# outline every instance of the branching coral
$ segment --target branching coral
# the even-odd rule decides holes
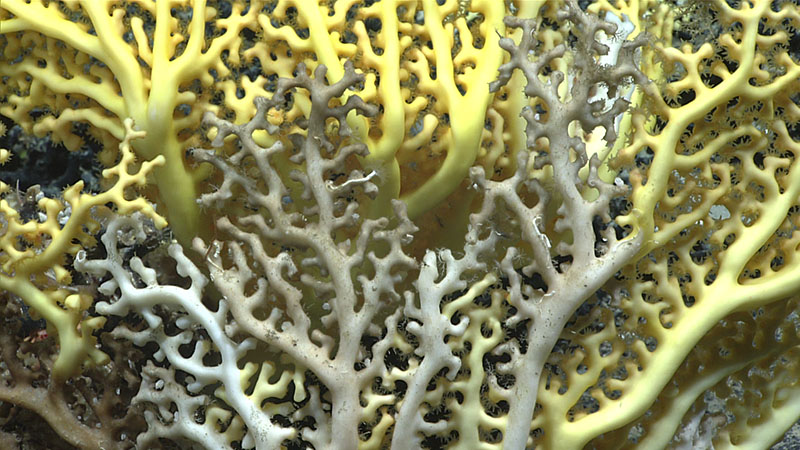
[[[352,448],[356,443],[360,393],[382,369],[382,360],[393,333],[382,335],[376,320],[385,315],[386,328],[392,331],[398,318],[389,305],[396,304],[400,297],[393,284],[416,264],[400,248],[416,229],[399,203],[394,204],[398,223],[390,227],[389,218],[361,219],[356,196],[376,193],[370,176],[357,171],[345,172],[355,155],[366,152],[365,145],[348,141],[351,133],[345,117],[352,110],[374,115],[374,109],[352,95],[343,106],[329,107],[330,101],[341,96],[347,88],[363,80],[349,65],[340,82],[324,85],[325,67],[320,65],[311,79],[301,64],[295,79],[280,79],[272,101],[259,100],[256,119],[240,127],[209,116],[206,123],[219,129],[215,143],[219,145],[231,133],[238,137],[242,149],[225,162],[211,152],[194,151],[195,158],[213,163],[226,177],[219,190],[200,198],[204,205],[221,209],[233,195],[233,189],[242,189],[245,210],[241,218],[229,215],[218,220],[215,228],[229,236],[230,241],[211,243],[209,270],[219,291],[226,297],[237,299],[230,308],[239,330],[288,355],[302,367],[308,368],[329,389],[332,412],[331,436],[321,445],[331,448]],[[266,115],[269,109],[285,101],[284,95],[296,86],[308,89],[312,103],[304,136],[296,134],[267,148],[258,147],[251,136],[257,128],[275,134],[279,127],[269,124]],[[275,153],[289,150],[293,164],[303,164],[305,170],[291,172],[286,182],[270,163]],[[335,138],[327,135],[326,124],[333,118],[339,127]],[[370,336],[379,340],[368,349],[362,348],[362,340]],[[242,174],[253,170],[260,176],[252,181]],[[198,251],[210,253],[204,244],[196,243]],[[247,285],[257,282],[256,291]]]
[[[242,448],[468,448],[765,447],[798,418],[798,262],[800,65],[791,43],[800,22],[800,6],[791,1],[662,2],[649,0],[579,2],[389,1],[293,2],[9,2],[0,8],[5,112],[29,129],[75,145],[79,133],[116,143],[122,161],[110,171],[105,193],[77,195],[82,185],[65,190],[63,202],[2,185],[0,255],[8,328],[2,338],[0,409],[46,415],[54,431],[75,446],[94,439],[103,446]],[[153,246],[157,216],[146,201],[130,196],[151,172],[181,245]],[[129,357],[129,371],[110,380],[125,392],[119,400],[86,381],[104,372]],[[34,318],[43,317],[62,347],[40,333],[24,338],[28,305]],[[4,431],[22,420],[11,414]],[[108,412],[129,403],[127,414]],[[98,235],[105,250],[91,250]],[[73,118],[91,125],[72,127]]]
[[[681,420],[653,404],[675,395],[670,386],[688,390],[684,399],[703,394],[675,372],[695,345],[725,355],[719,336],[709,331],[730,314],[784,301],[798,289],[795,271],[797,190],[796,165],[798,108],[798,64],[786,47],[787,38],[798,25],[798,7],[792,3],[744,2],[736,8],[724,2],[697,4],[692,17],[714,19],[708,36],[700,36],[701,44],[659,48],[667,80],[652,84],[642,111],[634,113],[632,144],[622,150],[616,163],[634,184],[630,207],[636,214],[618,218],[620,224],[639,216],[638,225],[650,233],[635,263],[623,268],[617,280],[603,288],[609,298],[588,303],[585,312],[562,332],[562,351],[551,356],[553,382],[540,399],[544,410],[555,419],[569,415],[572,419],[549,432],[548,442],[575,447],[644,415],[659,425],[651,431],[644,427],[630,435],[656,446],[666,445]],[[607,351],[590,365],[575,356],[599,344],[608,341]],[[709,375],[734,364],[722,358],[704,363],[694,377]],[[765,342],[752,342],[764,358],[770,358]],[[582,369],[593,376],[576,376]]]
[[[37,331],[35,322],[30,319],[20,320],[25,316],[18,301],[6,293],[0,299],[3,321],[0,333],[0,347],[2,366],[0,373],[0,418],[3,428],[3,435],[10,441],[7,448],[20,446],[16,439],[27,434],[39,434],[35,441],[42,447],[47,447],[53,439],[46,428],[33,426],[32,421],[40,421],[31,412],[44,419],[49,426],[68,443],[79,448],[94,449],[130,448],[137,434],[142,431],[144,423],[135,410],[129,408],[129,403],[139,387],[139,374],[136,366],[129,366],[129,361],[142,358],[130,346],[103,335],[104,349],[112,354],[112,363],[83,372],[82,376],[65,382],[53,379],[53,364],[58,356],[58,349],[53,343],[53,339]],[[11,430],[28,430],[22,432]]]
[[[143,134],[133,131],[133,121],[127,120],[126,135],[120,146],[121,159],[117,165],[103,171],[103,177],[112,185],[104,192],[94,195],[82,192],[84,182],[80,181],[63,191],[63,200],[46,197],[35,189],[30,190],[25,199],[4,183],[0,184],[0,217],[2,221],[0,240],[0,288],[22,298],[36,316],[46,320],[51,333],[59,338],[60,355],[53,368],[54,377],[61,380],[76,373],[84,362],[102,363],[108,358],[96,348],[93,331],[102,326],[104,318],[86,317],[85,313],[93,301],[92,295],[65,287],[71,284],[71,275],[65,266],[67,256],[74,256],[80,249],[94,246],[94,235],[100,228],[99,220],[108,210],[107,204],[116,206],[117,211],[124,214],[140,211],[156,220],[160,228],[167,224],[147,201],[139,197],[131,198],[130,188],[144,184],[146,175],[164,160],[160,157],[140,164],[137,172],[129,173],[135,159],[129,143]]]
[[[203,229],[198,227],[200,213],[193,201],[206,170],[187,171],[183,155],[186,148],[197,143],[196,129],[204,110],[227,115],[241,123],[252,118],[254,97],[272,95],[277,77],[290,77],[297,63],[305,62],[313,69],[321,62],[328,67],[330,82],[343,76],[343,61],[354,58],[361,72],[369,74],[364,99],[385,105],[378,119],[372,123],[351,116],[350,122],[372,150],[366,164],[381,172],[381,201],[374,204],[389,213],[391,200],[404,191],[413,217],[429,210],[457,188],[480,151],[483,114],[493,97],[488,90],[503,54],[496,44],[505,12],[502,3],[488,1],[474,2],[468,7],[456,1],[415,3],[391,1],[360,8],[354,1],[335,2],[335,6],[256,1],[251,4],[197,1],[157,4],[148,0],[121,4],[112,1],[28,2],[11,0],[0,5],[0,31],[3,37],[2,95],[8,99],[0,111],[37,134],[49,133],[72,149],[82,143],[75,123],[88,122],[90,136],[110,151],[125,133],[121,121],[130,116],[148,136],[134,145],[137,154],[148,160],[163,154],[166,163],[155,172],[159,204],[165,207],[176,235],[185,243]],[[288,114],[289,120],[308,113],[309,99],[301,96]],[[423,152],[422,146],[431,140],[439,142]],[[406,173],[417,168],[425,173],[412,176]],[[113,160],[113,154],[104,155],[105,162]]]
[[[379,197],[371,205],[371,216],[391,214],[391,199],[403,198],[412,219],[431,211],[430,221],[457,221],[466,225],[471,199],[463,182],[472,164],[480,163],[491,177],[513,173],[516,153],[524,146],[523,123],[516,115],[525,101],[519,76],[497,96],[488,89],[505,55],[496,42],[506,34],[503,18],[510,11],[499,1],[383,1],[368,5],[351,0],[310,6],[309,2],[280,1],[226,2],[198,0],[163,3],[141,0],[125,3],[108,1],[28,2],[11,0],[0,5],[0,41],[3,60],[0,97],[5,99],[0,112],[38,135],[48,134],[74,150],[85,139],[102,142],[104,163],[113,161],[113,150],[123,135],[122,121],[130,116],[148,136],[133,146],[139,156],[148,160],[163,154],[166,164],[156,170],[152,200],[158,203],[179,240],[186,246],[198,232],[208,238],[207,221],[194,201],[208,179],[207,166],[188,171],[184,151],[203,139],[197,132],[203,111],[210,111],[241,124],[254,115],[253,100],[258,96],[272,97],[278,77],[291,77],[297,64],[303,63],[313,70],[321,63],[327,67],[329,82],[339,81],[346,61],[351,61],[365,78],[361,99],[384,106],[371,121],[351,115],[347,121],[370,150],[362,162],[367,169],[378,171]],[[523,17],[543,17],[551,20],[561,2],[524,2],[514,12]],[[308,113],[311,101],[300,92],[285,117],[289,122]],[[538,29],[544,49],[557,45],[566,32],[558,27]],[[445,239],[453,233],[443,230],[434,239]],[[263,133],[255,139],[271,139]]]
[[[525,448],[528,437],[528,424],[532,421],[542,367],[568,319],[584,299],[599,288],[638,251],[644,237],[639,229],[621,230],[612,221],[610,205],[612,197],[626,195],[627,189],[620,179],[611,185],[598,177],[599,158],[595,155],[589,160],[582,140],[573,136],[567,124],[577,123],[587,133],[601,125],[605,130],[605,141],[615,140],[614,120],[628,103],[619,97],[607,108],[602,100],[591,101],[593,90],[602,82],[614,97],[620,80],[631,79],[639,83],[647,82],[632,61],[635,49],[644,43],[641,39],[623,44],[617,65],[613,67],[598,66],[595,57],[608,53],[608,48],[596,40],[597,32],[614,35],[615,27],[580,11],[574,3],[558,16],[575,24],[574,32],[585,52],[575,55],[575,74],[569,89],[570,99],[565,103],[560,102],[558,90],[566,78],[564,72],[552,71],[546,84],[539,77],[552,59],[563,55],[567,47],[557,46],[533,62],[527,58],[535,43],[532,32],[535,22],[506,18],[507,26],[524,28],[519,46],[509,39],[501,40],[500,45],[511,54],[511,61],[500,68],[500,79],[490,87],[496,89],[510,79],[512,70],[521,69],[528,81],[525,92],[544,112],[536,114],[531,106],[523,110],[530,152],[520,152],[516,174],[503,182],[485,180],[482,168],[473,170],[473,182],[485,191],[482,209],[470,218],[472,226],[467,240],[475,241],[485,228],[497,234],[498,222],[509,221],[503,232],[511,242],[499,245],[508,249],[500,262],[501,271],[510,284],[507,301],[511,308],[504,323],[509,328],[522,327],[524,338],[506,341],[495,350],[496,354],[508,356],[509,360],[499,366],[500,373],[514,377],[513,387],[499,389],[509,405],[508,421],[503,441],[506,448]],[[529,176],[531,172],[551,170],[552,184],[547,190],[541,179]],[[595,190],[596,198],[590,202],[584,198],[584,190]],[[585,182],[577,175],[588,164],[589,172]],[[532,284],[522,278],[538,278],[539,283]],[[517,235],[521,244],[514,242]]]
[[[566,51],[560,46],[531,68],[525,57],[533,42],[527,37],[519,47],[506,40],[502,45],[515,56],[503,69],[500,83],[507,82],[514,67],[526,69],[529,82],[527,94],[553,106],[547,122],[525,109],[531,150],[520,151],[514,176],[503,181],[486,180],[482,167],[472,173],[473,188],[482,193],[482,207],[472,218],[463,257],[456,258],[449,252],[428,252],[414,284],[408,282],[418,265],[402,252],[417,228],[409,222],[402,204],[396,202],[394,219],[362,217],[363,196],[374,195],[373,175],[347,169],[366,148],[353,140],[346,116],[354,110],[370,115],[376,111],[351,94],[342,106],[331,106],[352,86],[364,80],[348,65],[340,82],[325,85],[325,66],[318,66],[312,79],[301,64],[294,79],[279,79],[273,99],[256,99],[257,117],[242,126],[208,115],[204,122],[217,129],[214,145],[222,146],[228,136],[235,135],[240,149],[227,158],[206,150],[193,150],[192,158],[213,164],[224,176],[219,189],[200,198],[203,205],[221,214],[215,225],[219,238],[209,244],[196,239],[194,248],[207,259],[210,276],[222,296],[213,329],[221,329],[229,307],[232,322],[225,327],[230,338],[258,340],[302,372],[296,383],[295,401],[322,402],[331,417],[314,415],[315,432],[301,432],[301,439],[319,448],[354,448],[358,443],[359,423],[372,429],[365,445],[379,445],[390,422],[395,422],[394,446],[414,448],[422,436],[457,431],[462,443],[483,441],[482,424],[500,432],[506,448],[525,447],[542,366],[572,311],[640,249],[641,232],[614,229],[609,207],[612,197],[626,195],[628,188],[598,178],[599,157],[588,158],[582,143],[558,122],[576,120],[586,130],[605,125],[607,141],[615,138],[613,121],[627,103],[617,98],[609,109],[580,110],[601,80],[614,88],[618,79],[642,79],[630,60],[639,42],[623,45],[618,70],[600,70],[589,53],[582,62],[583,81],[573,83],[570,106],[563,107],[556,90],[567,77],[554,71],[550,89],[537,79],[542,67]],[[497,336],[487,337],[480,331],[487,320],[467,305],[502,275],[509,285],[505,307],[499,292],[492,295],[499,314],[507,315],[504,326],[525,329],[518,339],[503,339],[499,322],[495,322]],[[294,123],[271,124],[270,111],[286,102],[288,91],[302,86],[313,102],[308,117]],[[451,423],[420,413],[420,408],[444,398],[458,392],[475,409]],[[581,37],[592,43],[600,27],[610,36],[614,27],[585,15],[574,4],[563,14],[577,25]],[[504,425],[480,411],[487,396],[468,391],[488,384],[496,403],[501,397],[509,409]],[[504,359],[496,374],[507,379],[502,388],[495,377],[474,366],[490,355]],[[390,348],[412,350],[406,368],[388,371]],[[261,129],[277,137],[281,127],[299,131],[262,148],[254,138]],[[549,194],[528,169],[541,171],[552,169],[553,193]],[[201,324],[225,362],[225,345],[205,323]],[[263,433],[278,440],[255,440],[270,448],[287,437],[264,427]],[[290,163],[303,168],[285,174],[275,168],[288,152]],[[146,339],[175,348],[160,330]],[[135,263],[134,270],[155,289],[155,279]],[[117,262],[113,288],[128,277]],[[531,157],[538,138],[547,137],[550,144]],[[472,285],[473,289],[442,306],[442,300]],[[546,284],[535,289],[522,280],[537,276]],[[493,222],[506,213],[508,224],[501,232]],[[182,271],[197,269],[181,256],[177,262]],[[452,352],[464,351],[477,357],[461,361]],[[585,182],[577,174],[587,163],[590,170]],[[132,292],[113,305],[134,303]],[[173,355],[169,362],[183,371],[181,358]],[[594,190],[594,200],[585,200],[583,189]],[[232,399],[234,411],[244,415],[241,403]],[[178,413],[187,415],[204,403],[192,400],[193,409]],[[318,382],[317,394],[302,392]],[[163,327],[160,320],[151,320],[150,329]],[[593,43],[597,55],[609,49]],[[205,308],[197,301],[187,311]],[[438,258],[445,264],[441,270],[434,267]],[[178,326],[185,329],[189,322],[181,318]],[[117,313],[127,312],[132,306],[121,306]],[[500,258],[499,268],[487,262]],[[192,342],[187,331],[181,343]],[[112,311],[101,304],[97,312]],[[524,26],[509,18],[510,26]],[[431,382],[439,388],[429,394]],[[252,444],[247,434],[242,445]],[[189,432],[175,432],[187,439]],[[141,343],[139,334],[130,337]]]
[[[184,166],[183,153],[203,112],[213,106],[217,89],[210,89],[219,77],[224,77],[230,72],[220,57],[224,51],[235,64],[240,42],[239,35],[245,23],[253,21],[259,9],[253,8],[242,15],[243,5],[235,5],[227,17],[218,17],[220,13],[199,0],[176,8],[167,2],[158,3],[146,1],[123,4],[114,1],[62,2],[29,2],[10,0],[0,5],[0,32],[3,36],[3,64],[0,74],[4,77],[3,96],[7,98],[0,112],[37,134],[50,133],[56,141],[62,141],[70,148],[76,148],[81,142],[74,129],[76,122],[89,122],[91,139],[100,141],[106,152],[100,157],[109,166],[115,159],[114,149],[125,134],[124,119],[133,118],[139,130],[146,130],[146,137],[134,144],[137,155],[148,161],[162,155],[164,163],[155,173],[160,198],[169,213],[175,234],[187,241],[196,233],[199,216],[194,200],[197,195],[194,177],[202,177],[202,173],[189,173]],[[215,39],[206,42],[206,23],[213,23]]]
[[[207,280],[189,261],[176,244],[171,247],[170,256],[176,260],[178,274],[192,280],[189,288],[157,287],[156,272],[144,266],[138,257],[131,260],[131,268],[145,284],[145,288],[137,288],[132,277],[122,265],[122,258],[118,250],[117,241],[124,225],[138,227],[133,230],[137,238],[144,238],[140,220],[130,218],[112,221],[104,237],[104,244],[108,254],[107,259],[87,261],[84,252],[78,255],[75,263],[77,270],[101,276],[108,272],[114,277],[100,286],[100,292],[110,296],[119,290],[119,297],[113,304],[99,303],[96,308],[99,314],[123,316],[132,311],[142,316],[147,323],[148,328],[141,330],[119,327],[115,329],[115,336],[142,345],[148,342],[155,342],[160,349],[154,356],[157,361],[168,360],[173,370],[180,370],[191,375],[186,387],[190,393],[197,394],[207,386],[219,384],[217,395],[225,399],[226,404],[236,411],[249,432],[244,438],[243,445],[249,448],[254,444],[261,448],[274,448],[285,438],[291,435],[291,431],[271,424],[269,412],[260,409],[259,398],[269,397],[264,377],[268,377],[270,366],[264,362],[258,387],[250,396],[245,393],[249,377],[259,369],[251,364],[240,370],[239,363],[256,344],[253,340],[235,342],[225,334],[225,321],[228,311],[228,304],[221,300],[214,311],[206,309],[202,303],[202,292]],[[151,412],[147,417],[155,428],[137,438],[137,445],[145,446],[153,440],[153,435],[164,434],[174,439],[180,437],[202,443],[207,448],[225,448],[229,442],[217,434],[216,423],[208,421],[209,429],[195,422],[194,416],[202,413],[208,402],[203,401],[204,396],[192,397],[184,394],[164,372],[151,366],[144,369],[147,376],[143,383],[152,384],[159,393],[154,395],[143,387],[133,402],[153,402],[160,406],[160,418]],[[184,331],[172,335],[157,311],[156,307],[178,313],[171,316],[169,325]],[[288,380],[285,373],[273,389],[275,394],[283,391]],[[160,420],[174,420],[167,432],[156,424]],[[201,328],[208,338],[198,338],[193,331],[194,326]],[[180,349],[184,344],[194,348],[188,355]],[[178,406],[177,414],[173,415],[170,405]],[[218,364],[209,364],[207,359],[218,359]]]

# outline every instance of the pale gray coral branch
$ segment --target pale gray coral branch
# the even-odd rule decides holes
[[[409,332],[417,336],[419,344],[413,352],[423,360],[407,380],[408,387],[395,419],[395,428],[392,441],[392,449],[414,449],[422,447],[421,436],[446,429],[447,423],[443,420],[432,423],[423,418],[423,399],[432,378],[444,368],[448,380],[454,380],[461,366],[461,359],[455,356],[446,341],[450,337],[463,336],[470,320],[464,316],[455,324],[441,310],[442,301],[446,296],[465,289],[469,284],[467,278],[471,272],[490,272],[485,262],[481,261],[481,256],[491,253],[497,239],[493,233],[486,238],[465,246],[465,254],[457,259],[448,249],[440,252],[428,251],[424,256],[419,275],[414,284],[417,295],[410,291],[406,291],[404,313],[406,318],[410,319],[406,327]],[[437,258],[445,264],[443,274],[438,269]],[[420,306],[415,306],[415,299],[418,295]]]
[[[228,309],[226,299],[219,300],[216,312],[206,308],[201,298],[207,281],[196,266],[185,256],[177,243],[169,248],[170,256],[176,261],[178,274],[192,280],[189,288],[158,285],[155,271],[145,266],[138,257],[131,260],[131,269],[146,286],[139,289],[131,273],[124,266],[117,239],[126,232],[143,239],[140,217],[117,217],[110,222],[102,240],[108,256],[104,259],[89,260],[84,252],[78,253],[74,264],[77,270],[99,276],[110,274],[112,278],[101,285],[100,292],[117,298],[111,303],[101,302],[95,306],[100,314],[123,316],[133,312],[145,318],[149,328],[138,331],[123,327],[115,328],[115,334],[141,346],[149,342],[155,342],[159,348],[154,357],[158,361],[168,360],[172,368],[188,372],[193,379],[185,387],[189,393],[196,394],[206,387],[219,383],[224,389],[227,404],[237,411],[248,429],[242,445],[246,448],[256,447],[262,449],[279,448],[284,440],[292,437],[295,430],[274,424],[269,414],[258,407],[243,391],[239,362],[254,345],[254,341],[233,342],[224,332]],[[181,421],[192,421],[200,406],[191,407],[188,394],[170,400],[187,408],[184,412],[190,418],[178,416],[174,432],[186,438],[186,426]],[[166,332],[162,318],[156,310],[156,306],[176,314],[174,323],[181,331],[173,336]],[[193,434],[193,440],[213,445],[215,431],[212,424],[206,423],[207,434]],[[220,360],[219,364],[207,363],[205,357],[218,352]],[[181,346],[194,343],[194,349],[188,357],[182,353]],[[209,335],[207,340],[197,338],[194,329],[199,328]]]
[[[544,115],[528,106],[520,113],[527,123],[527,151],[520,152],[517,171],[512,178],[500,182],[484,180],[480,169],[473,171],[473,182],[486,188],[482,210],[471,217],[471,234],[476,235],[501,211],[505,211],[519,228],[521,238],[533,251],[529,256],[514,246],[509,247],[499,267],[509,283],[508,303],[515,308],[515,314],[507,320],[508,325],[526,324],[526,343],[512,339],[499,346],[494,353],[510,357],[509,362],[499,365],[500,371],[514,376],[515,382],[504,395],[509,403],[507,430],[503,442],[505,448],[521,449],[526,447],[544,363],[572,312],[634,255],[641,245],[641,234],[618,237],[608,224],[613,220],[610,205],[612,197],[626,195],[629,187],[606,182],[598,176],[597,169],[601,163],[595,154],[590,160],[580,135],[602,125],[609,145],[616,138],[615,119],[629,106],[625,98],[615,98],[607,108],[604,101],[594,99],[594,90],[605,85],[613,98],[622,82],[645,84],[649,81],[639,71],[633,59],[635,50],[644,43],[644,37],[624,44],[614,67],[600,64],[601,57],[609,52],[609,47],[596,39],[598,33],[615,34],[616,26],[582,11],[574,0],[568,0],[566,9],[559,13],[559,18],[571,22],[570,32],[575,38],[572,49],[574,73],[564,74],[558,71],[546,72],[552,60],[565,54],[569,50],[564,43],[534,60],[529,59],[537,45],[533,32],[536,25],[534,20],[509,17],[504,21],[508,27],[523,29],[519,45],[505,37],[499,45],[510,53],[510,62],[501,66],[499,80],[490,86],[495,91],[508,82],[514,69],[521,69],[527,80],[525,94],[544,108]],[[532,165],[539,175],[546,166],[553,170],[546,190],[542,179],[531,179],[528,153],[538,151]],[[568,95],[559,95],[559,84],[568,82]],[[540,277],[541,285],[533,285],[523,277]],[[586,191],[595,189],[598,197],[588,201]],[[596,218],[611,230],[596,229]],[[578,173],[589,164],[586,181]],[[521,268],[515,262],[520,258],[527,260]]]
[[[364,103],[358,96],[351,96],[342,104],[334,105],[346,90],[364,81],[348,62],[343,79],[328,85],[325,66],[319,66],[311,78],[300,64],[295,78],[279,80],[273,100],[257,102],[257,116],[252,123],[237,126],[209,116],[205,123],[218,129],[215,145],[222,145],[225,136],[236,134],[240,148],[230,160],[206,150],[195,150],[196,159],[213,163],[226,179],[219,191],[229,191],[236,183],[244,188],[248,203],[260,209],[255,213],[231,210],[215,223],[222,235],[209,247],[197,239],[194,248],[206,255],[209,269],[217,289],[229,299],[241,299],[230,303],[235,325],[230,330],[258,339],[312,372],[328,390],[323,401],[330,404],[332,437],[323,447],[348,449],[357,446],[361,392],[385,370],[383,359],[393,341],[401,311],[399,292],[395,287],[417,263],[403,252],[402,246],[416,230],[401,202],[393,202],[395,218],[365,218],[359,213],[365,202],[377,193],[372,174],[364,175],[360,170],[345,170],[350,160],[367,154],[367,147],[354,139],[345,119],[350,111],[373,116],[378,108]],[[292,135],[287,146],[260,148],[251,137],[255,131],[277,132],[264,119],[270,109],[283,106],[291,89],[308,89],[312,103],[308,118],[292,124],[305,132]],[[215,192],[200,199],[205,206],[220,208],[230,194]],[[294,152],[288,159],[297,167],[277,167],[272,159],[280,151]],[[243,170],[253,159],[261,181]],[[298,196],[291,202],[283,201],[291,183]],[[366,336],[375,340],[368,348],[363,345]],[[327,126],[332,118],[339,128]],[[249,291],[248,285],[256,283],[255,291]]]

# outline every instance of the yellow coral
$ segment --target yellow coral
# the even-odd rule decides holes
[[[103,325],[105,318],[86,318],[85,312],[93,302],[86,294],[75,294],[71,288],[62,288],[71,283],[71,274],[65,266],[67,256],[74,256],[79,250],[93,246],[95,242],[93,235],[101,229],[99,220],[107,204],[113,204],[120,213],[125,214],[140,211],[155,221],[157,226],[164,227],[166,222],[145,199],[138,197],[130,199],[130,187],[144,186],[146,176],[165,161],[162,155],[140,164],[138,170],[132,173],[135,157],[130,145],[131,140],[144,137],[144,132],[133,130],[133,121],[129,119],[124,122],[125,136],[119,147],[121,158],[117,165],[104,171],[103,178],[114,184],[105,191],[95,195],[82,193],[84,182],[79,181],[64,191],[63,200],[45,197],[42,193],[30,200],[35,201],[38,210],[33,217],[23,216],[20,212],[25,206],[17,193],[6,192],[0,202],[0,216],[6,224],[0,239],[0,287],[18,296],[40,317],[44,318],[53,332],[58,335],[61,351],[52,374],[61,379],[75,373],[84,362],[102,363],[108,359],[96,346],[92,331]]]

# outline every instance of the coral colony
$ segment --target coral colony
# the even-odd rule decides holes
[[[0,448],[410,449],[767,448],[800,418],[800,2],[792,0],[461,0],[214,1],[208,0],[3,0],[0,4],[0,163]]]

